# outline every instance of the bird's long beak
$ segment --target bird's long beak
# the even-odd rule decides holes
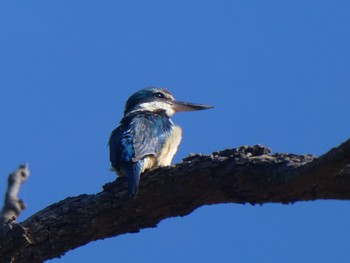
[[[173,108],[175,112],[180,112],[195,111],[209,109],[214,107],[212,106],[200,104],[190,103],[189,102],[173,101],[172,104],[172,108]]]

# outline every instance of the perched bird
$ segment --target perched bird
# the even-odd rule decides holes
[[[170,118],[174,113],[179,112],[202,110],[212,108],[212,106],[176,101],[167,89],[151,87],[138,91],[129,97],[126,103],[123,117],[118,127],[112,131],[109,141],[110,161],[113,168],[119,176],[126,176],[128,181],[128,192],[129,196],[135,195],[138,191],[140,175],[145,169],[161,166],[166,166],[170,165],[173,157],[176,152],[182,137],[182,131],[180,127],[174,125]]]

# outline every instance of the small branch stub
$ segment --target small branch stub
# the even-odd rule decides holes
[[[20,165],[18,169],[14,172],[9,175],[8,180],[8,188],[5,196],[5,200],[4,205],[0,214],[0,223],[1,225],[10,221],[14,221],[25,208],[26,206],[23,201],[19,199],[18,195],[20,188],[24,181],[28,178],[30,173],[27,164],[23,165]]]

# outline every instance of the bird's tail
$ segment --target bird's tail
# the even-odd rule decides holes
[[[132,164],[132,167],[130,167],[130,171],[128,174],[128,193],[130,197],[135,196],[133,195],[137,194],[139,187],[140,176],[141,172],[142,162],[141,160],[137,162]]]

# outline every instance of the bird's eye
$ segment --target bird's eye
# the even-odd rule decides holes
[[[165,97],[163,93],[157,92],[156,94],[155,92],[155,97],[164,99]]]

